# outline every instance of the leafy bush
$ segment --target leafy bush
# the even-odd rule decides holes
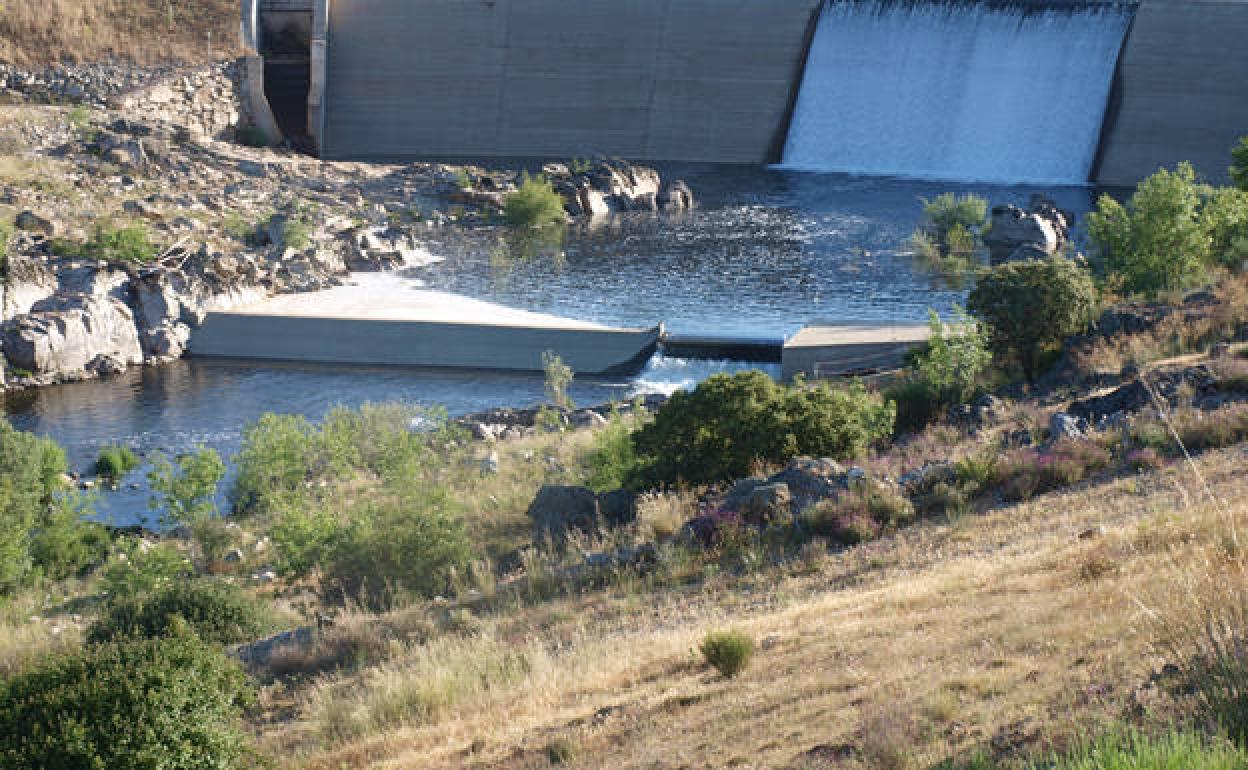
[[[63,256],[86,259],[144,264],[156,257],[159,248],[150,241],[150,236],[146,227],[140,224],[119,227],[108,224],[98,224],[87,241],[79,242],[63,239],[53,239],[51,246],[53,251]]]
[[[708,634],[701,643],[700,650],[705,660],[724,676],[730,678],[735,677],[747,667],[754,651],[754,642],[752,638],[738,631],[716,631]]]
[[[0,596],[27,584],[41,574],[54,578],[66,577],[99,560],[107,546],[107,539],[99,525],[84,521],[82,516],[89,512],[87,503],[64,486],[63,477],[68,465],[63,450],[53,441],[13,429],[7,422],[0,420]]]
[[[81,497],[74,497],[66,493],[66,497],[51,506],[44,514],[41,520],[31,532],[29,547],[31,559],[38,573],[47,578],[58,580],[80,575],[90,568],[106,561],[111,543],[109,533],[103,525],[83,518],[90,512],[86,503]]]
[[[1029,382],[1039,373],[1044,356],[1059,345],[1064,338],[1085,331],[1096,309],[1096,290],[1090,276],[1074,262],[1061,257],[1053,257],[1046,260],[1007,263],[996,266],[982,275],[968,298],[969,312],[989,326],[991,348],[1004,360],[1016,360]]]
[[[632,435],[639,465],[631,480],[641,485],[673,483],[679,480],[700,483],[747,476],[755,462],[783,462],[797,455],[851,457],[862,453],[869,445],[891,434],[896,408],[856,383],[838,391],[826,386],[781,386],[761,371],[751,370],[731,375],[719,373],[700,383],[693,391],[676,392],[650,422]]]
[[[568,394],[568,389],[574,377],[574,372],[560,357],[552,351],[544,351],[541,356],[544,374],[544,386],[547,398],[556,406],[562,408],[573,408],[573,403]]]
[[[94,467],[95,474],[115,480],[119,480],[131,471],[138,467],[140,463],[137,456],[128,447],[120,446],[108,446],[101,449]]]
[[[397,500],[387,501],[373,500],[352,507],[324,545],[321,567],[324,585],[338,598],[356,600],[369,607],[378,609],[388,607],[397,599],[409,594],[430,597],[447,592],[451,586],[452,577],[466,568],[473,552],[462,519],[448,510],[450,503],[443,491],[414,488],[403,492]]]
[[[241,727],[241,709],[251,701],[251,694],[241,669],[219,651],[186,632],[167,639],[131,641],[92,646],[80,651],[55,656],[0,682],[0,766],[49,770],[80,770],[84,768],[160,768],[164,770],[218,770],[234,767],[248,751],[248,741]]]
[[[535,227],[564,222],[567,218],[562,197],[553,188],[551,182],[541,175],[530,177],[526,172],[522,176],[519,188],[505,196],[503,203],[504,216],[508,224]]]
[[[125,637],[157,638],[171,634],[179,626],[178,617],[203,640],[217,644],[232,644],[254,640],[273,627],[267,607],[231,584],[217,582],[178,580],[149,593],[117,597],[111,601],[103,613],[88,630],[88,641],[95,643],[106,642]]]
[[[1248,191],[1227,187],[1213,189],[1208,193],[1201,210],[1200,221],[1210,240],[1209,260],[1233,270],[1241,270],[1248,257]]]
[[[979,388],[981,379],[991,362],[992,354],[988,347],[988,332],[983,324],[967,315],[962,308],[954,306],[955,324],[947,327],[935,311],[929,311],[930,336],[926,345],[913,356],[908,374],[901,377],[888,388],[884,397],[896,403],[897,413],[895,428],[898,433],[919,431],[942,414],[951,405],[965,403],[974,397]]]
[[[148,475],[149,483],[156,496],[150,501],[153,508],[161,511],[161,521],[167,526],[182,526],[188,528],[207,566],[217,565],[234,541],[234,534],[218,514],[216,504],[217,489],[226,472],[226,467],[216,451],[209,448],[202,448],[192,454],[181,456],[172,461],[162,455],[157,455],[152,462],[152,469]]]
[[[148,545],[138,540],[123,541],[119,558],[109,563],[104,570],[103,591],[112,598],[133,596],[160,590],[173,582],[193,575],[192,565],[179,550],[167,543]]]
[[[1211,238],[1201,218],[1201,209],[1210,188],[1197,184],[1194,168],[1184,161],[1173,171],[1163,168],[1140,183],[1124,207],[1107,194],[1099,198],[1096,211],[1088,213],[1088,231],[1111,287],[1125,292],[1155,295],[1161,291],[1180,288],[1199,279],[1209,258]]]
[[[924,219],[934,231],[939,241],[947,242],[947,235],[957,227],[968,233],[977,233],[984,225],[987,213],[987,201],[983,198],[970,193],[958,196],[951,192],[946,192],[931,200],[920,198],[923,208]]]
[[[1248,136],[1240,138],[1237,144],[1232,150],[1232,164],[1229,173],[1233,183],[1241,190],[1248,191]]]
[[[433,448],[455,440],[459,429],[448,422],[445,412],[402,403],[364,404],[355,409],[339,407],[331,411],[320,426],[313,425],[302,416],[267,414],[245,429],[242,448],[236,458],[238,472],[229,499],[238,513],[267,514],[302,503],[313,481],[344,478],[354,471],[364,471],[382,478],[402,475],[433,459]]]
[[[587,461],[589,467],[587,483],[590,488],[599,493],[621,488],[627,483],[637,464],[637,459],[630,426],[618,415],[612,415],[609,423],[595,434],[593,445],[589,451]]]

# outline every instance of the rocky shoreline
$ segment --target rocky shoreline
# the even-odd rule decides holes
[[[0,130],[0,142],[14,159],[0,176],[0,203],[16,212],[0,289],[0,388],[34,387],[116,374],[132,366],[156,364],[181,357],[191,334],[209,312],[239,307],[279,294],[314,291],[339,285],[350,272],[397,269],[420,261],[430,234],[451,227],[488,227],[498,220],[505,196],[522,181],[519,171],[436,164],[368,164],[324,162],[284,149],[249,148],[231,142],[248,124],[237,62],[223,62],[193,71],[119,69],[103,65],[53,68],[41,74],[0,67],[0,90],[13,102],[74,102],[101,108],[87,112],[51,106],[9,106]],[[692,193],[683,181],[664,182],[656,170],[615,160],[600,159],[576,164],[549,163],[542,169],[572,217],[600,216],[623,211],[683,210],[694,206]],[[111,238],[137,241],[150,248],[140,257],[111,254],[103,245]]]

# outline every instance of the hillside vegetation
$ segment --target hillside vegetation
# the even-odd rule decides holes
[[[238,0],[31,0],[10,0],[0,4],[0,61],[18,66],[37,66],[63,62],[77,63],[110,60],[123,60],[145,65],[168,64],[200,64],[237,53],[239,14]]]

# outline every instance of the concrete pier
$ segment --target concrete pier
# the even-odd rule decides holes
[[[903,364],[906,352],[928,340],[931,328],[926,324],[890,324],[814,321],[785,342],[782,355],[782,378],[788,381],[798,374],[814,379],[869,373],[898,368]]]

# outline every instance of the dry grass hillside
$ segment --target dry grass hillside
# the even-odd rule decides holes
[[[460,617],[466,633],[397,652],[385,664],[354,674],[331,674],[302,687],[269,689],[265,697],[275,722],[261,728],[264,746],[291,768],[549,767],[553,763],[589,768],[952,768],[977,755],[1010,767],[1123,719],[1166,724],[1184,709],[1149,678],[1165,664],[1192,654],[1207,607],[1225,606],[1246,588],[1237,538],[1248,510],[1223,503],[1248,497],[1248,457],[1243,446],[1202,455],[1191,465],[1090,485],[950,522],[934,521],[837,555],[818,554],[786,571],[737,580],[723,574],[662,595],[635,593],[626,587],[533,607],[510,617]],[[748,670],[725,680],[702,662],[696,648],[708,630],[739,628],[761,644]],[[376,621],[361,619],[355,634],[365,634]],[[405,612],[397,610],[387,622],[402,626]]]
[[[238,0],[4,0],[0,5],[0,61],[21,66],[35,66],[63,62],[85,62],[120,59],[146,65],[181,63],[196,64],[221,58],[235,52],[238,39]]]

